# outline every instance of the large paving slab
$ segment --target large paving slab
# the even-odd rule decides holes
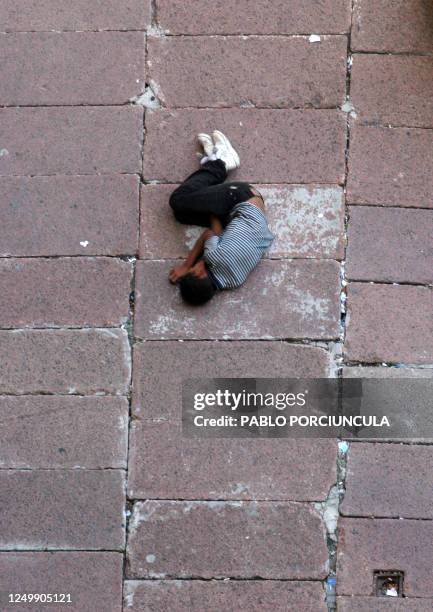
[[[388,205],[433,208],[433,131],[422,129],[373,127],[363,126],[356,122],[351,128],[351,137],[347,194],[347,202],[358,204]]]
[[[129,527],[127,578],[201,577],[206,578],[220,577],[296,579],[322,579],[326,576],[328,556],[323,525],[320,518],[309,505],[277,502],[205,502],[148,501],[135,503]]]
[[[350,211],[350,221],[348,225],[348,245],[346,258],[348,279],[392,282],[405,282],[425,284],[433,283],[433,210],[414,210],[385,207],[351,206]]]
[[[292,108],[307,107],[323,108],[340,106],[345,99],[346,77],[347,38],[342,36],[323,37],[320,43],[310,42],[308,37],[256,36],[229,37],[223,36],[202,36],[148,38],[148,78],[157,85],[156,90],[166,106],[171,108],[192,107],[210,108],[249,105],[260,107]],[[195,78],[187,81],[184,77],[185,65]]]
[[[126,398],[104,397],[63,397],[47,395],[43,396],[0,396],[0,418],[2,425],[2,443],[0,449],[0,467],[9,469],[26,468],[126,468],[127,460],[128,416],[128,403]]]
[[[433,128],[433,57],[421,56],[411,56],[354,54],[351,78],[350,100],[359,118],[364,121],[396,126],[426,127]]]
[[[267,217],[271,230],[277,236],[267,255],[273,258],[326,258],[341,259],[344,252],[344,208],[343,189],[338,186],[314,185],[256,185],[265,199]],[[177,223],[168,205],[169,196],[175,187],[171,185],[141,185],[140,259],[167,259],[185,256],[202,230]]]
[[[260,109],[245,108],[241,109],[217,109],[213,110],[187,109],[173,111],[162,109],[146,113],[146,145],[144,153],[143,174],[145,179],[172,183],[181,181],[198,168],[196,135],[200,132],[211,132],[215,129],[224,130],[240,153],[242,169],[230,175],[240,180],[267,183],[344,183],[344,155],[346,140],[346,115],[336,110],[312,110]]]
[[[48,31],[75,30],[79,31],[88,30],[137,30],[144,29],[150,22],[150,8],[151,0],[122,0],[122,4],[115,0],[94,0],[90,3],[86,0],[42,0],[20,0],[19,6],[14,0],[3,0],[0,7],[0,21],[3,25],[1,30],[8,31]]]
[[[433,605],[433,600],[428,599],[408,598],[398,598],[390,600],[390,598],[364,597],[337,597],[338,612],[371,612],[374,608],[374,612],[430,612]]]
[[[343,503],[340,509],[343,515],[352,516],[400,517],[422,519],[433,519],[433,448],[428,446],[388,444],[352,444],[349,451],[345,485],[346,491]]]
[[[9,552],[0,554],[0,603],[4,611],[15,610],[19,612],[34,611],[42,611],[46,609],[54,609],[54,605],[44,604],[38,605],[26,603],[16,603],[6,608],[9,593],[71,593],[71,604],[58,604],[57,609],[66,608],[75,612],[93,612],[98,609],[107,612],[122,612],[122,581],[123,557],[120,553],[89,552]]]
[[[270,580],[222,580],[218,581],[152,580],[142,581],[126,580],[124,587],[124,609],[130,612],[146,612],[150,610],[161,612],[172,610],[179,612],[211,612],[248,610],[255,612],[266,609],[281,610],[302,610],[302,612],[326,612],[323,587],[319,582],[278,581]]]
[[[326,499],[329,491],[336,480],[336,442],[332,440],[304,440],[282,439],[265,440],[261,439],[192,439],[183,437],[181,423],[140,421],[134,420],[131,425],[128,488],[128,497],[136,499],[232,499],[317,501]],[[308,463],[299,462],[299,457],[308,456]],[[280,468],[291,465],[290,472]]]
[[[145,41],[144,34],[139,32],[39,32],[35,33],[0,33],[0,53],[2,57],[0,76],[2,84],[0,95],[0,104],[7,106],[44,105],[124,104],[144,89],[145,69]],[[17,66],[19,66],[19,78],[17,78]]]
[[[284,338],[310,338],[317,339],[336,338],[339,334],[340,311],[339,296],[340,288],[339,265],[333,261],[290,260],[282,261],[262,261],[257,269],[253,272],[244,286],[236,291],[219,292],[210,302],[199,308],[183,303],[178,288],[171,285],[168,280],[169,271],[177,261],[138,261],[136,273],[136,312],[134,330],[137,337],[145,339],[261,339]]]
[[[0,130],[1,136],[0,175],[92,174],[129,173],[137,173],[141,171],[141,150],[143,135],[143,108],[128,106],[116,107],[94,107],[7,108],[0,109]]]
[[[283,342],[195,342],[154,341],[135,344],[134,351],[133,409],[134,416],[145,419],[171,419],[178,420],[180,416],[180,402],[182,381],[192,377],[199,378],[310,378],[331,376],[330,358],[329,353],[320,348],[290,344]]]
[[[2,508],[2,521],[0,529],[0,550],[44,550],[48,549],[109,550],[122,550],[124,543],[124,490],[125,480],[123,470],[1,470],[0,475],[0,504]]]
[[[116,255],[135,255],[137,248],[137,229],[139,213],[139,178],[135,175],[106,175],[100,176],[7,177],[0,178],[0,215],[2,219],[0,230],[0,256]]]
[[[382,570],[404,571],[404,595],[408,597],[433,597],[433,581],[431,572],[432,560],[431,542],[433,538],[433,521],[382,519],[362,519],[342,518],[339,523],[338,569],[337,576],[337,591],[339,595],[352,595],[369,596],[373,595],[373,572]]]
[[[44,393],[112,394],[127,395],[131,367],[128,338],[126,331],[117,329],[89,330],[54,330],[0,331],[0,353],[2,357],[2,365],[0,371],[0,392],[8,394]]]
[[[433,5],[427,0],[357,0],[354,4],[353,24],[351,42],[352,49],[362,51],[397,52],[433,52],[433,40],[431,34],[431,30],[433,19]]]
[[[92,326],[101,327],[115,327],[125,322],[128,316],[130,286],[132,275],[132,263],[112,258],[43,258],[4,259],[0,260],[0,327],[5,328],[40,327],[55,327],[59,326],[78,327]]]
[[[347,339],[345,345],[346,360],[368,363],[383,362],[414,364],[433,364],[433,291],[426,287],[362,284],[364,283],[350,283],[348,289],[348,312]]]
[[[223,3],[207,0],[200,2],[200,11],[197,10],[197,3],[192,0],[157,0],[157,13],[159,24],[163,30],[167,30],[173,34],[277,34],[333,33],[348,32],[350,25],[350,3],[346,0],[320,0],[311,7],[300,0],[295,0],[288,3],[283,0],[259,1],[252,4],[249,0],[230,0]]]

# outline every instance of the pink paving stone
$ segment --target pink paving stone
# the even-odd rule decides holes
[[[150,610],[157,612],[172,610],[179,612],[216,612],[223,610],[227,612],[237,612],[242,609],[257,612],[265,610],[298,610],[304,612],[326,612],[323,587],[320,582],[276,581],[271,580],[213,581],[158,580],[144,581],[126,580],[124,587],[125,610],[132,612],[146,612]]]
[[[404,571],[404,596],[409,597],[433,597],[432,558],[433,521],[383,519],[362,519],[342,518],[339,523],[338,568],[337,575],[337,591],[339,595],[359,595],[364,597],[373,595],[373,572],[377,570]]]
[[[433,57],[354,54],[351,78],[350,100],[355,109],[357,114],[362,120],[397,126],[426,127],[433,128]]]
[[[350,3],[345,0],[320,0],[311,6],[299,0],[288,3],[282,0],[260,1],[252,3],[247,0],[234,1],[206,0],[198,2],[194,0],[157,0],[157,15],[160,26],[171,33],[194,34],[286,34],[333,33],[348,32],[350,25]]]
[[[422,283],[433,283],[433,210],[415,210],[361,206],[350,208],[350,220],[348,228],[347,273],[349,278],[359,280]]]
[[[201,577],[205,578],[226,577],[250,578],[255,577],[285,579],[322,579],[326,576],[328,557],[323,523],[310,505],[278,502],[207,502],[148,501],[135,503],[130,523],[127,555],[128,561],[127,578]]]
[[[163,422],[133,421],[131,427],[129,466],[128,497],[136,499],[222,499],[289,500],[310,501],[325,500],[336,478],[335,470],[336,444],[334,440],[316,440],[312,441],[287,439],[269,440],[189,439],[182,436],[181,423]],[[309,456],[308,464],[299,463],[299,457]],[[290,472],[280,468],[284,465],[290,465]]]
[[[344,251],[344,205],[342,188],[337,186],[307,185],[257,185],[264,198],[270,227],[276,238],[269,252],[269,257],[332,258],[340,259]],[[175,186],[169,185],[141,185],[140,259],[160,259],[184,257],[202,230],[201,228],[182,225],[176,222],[168,203],[169,197]]]
[[[9,552],[0,554],[0,602],[4,611],[8,610],[22,612],[32,610],[54,609],[53,605],[44,604],[37,606],[28,603],[14,604],[6,608],[9,593],[70,593],[72,602],[68,604],[59,604],[57,608],[71,610],[75,612],[94,612],[99,609],[108,612],[121,612],[123,556],[119,553],[91,552]]]
[[[413,364],[433,364],[433,293],[430,288],[422,287],[365,284],[351,283],[348,288],[348,323],[345,353],[348,360],[370,363],[379,362],[387,362]]]
[[[323,37],[320,43],[310,43],[308,37],[255,36],[231,37],[220,36],[214,37],[205,36],[148,38],[148,72],[152,82],[156,83],[159,96],[168,107],[224,107],[248,104],[258,107],[290,108],[295,107],[333,107],[342,105],[345,96],[346,78],[347,38],[342,36]],[[185,65],[194,76],[193,80],[184,80]]]
[[[1,470],[0,475],[0,501],[2,509],[2,521],[0,529],[0,550],[8,550],[74,549],[81,550],[122,550],[124,546],[124,493],[125,479],[123,470]]]
[[[335,338],[339,336],[340,303],[339,265],[333,261],[262,261],[243,287],[235,291],[220,292],[207,304],[199,308],[183,303],[178,287],[173,287],[168,280],[168,272],[177,261],[137,261],[135,336],[144,339],[212,339]]]
[[[433,19],[433,5],[427,0],[357,0],[354,4],[354,9],[352,35],[352,48],[355,50],[389,52],[429,52],[433,50],[433,41],[431,33],[431,27]]]
[[[371,612],[374,608],[374,612],[431,612],[433,605],[433,600],[428,599],[423,599],[397,598],[390,600],[390,598],[375,598],[361,597],[337,597],[338,612]]]
[[[0,109],[0,175],[88,174],[137,173],[141,171],[141,150],[143,134],[143,108],[130,106],[120,107],[92,107],[6,108]]]
[[[133,412],[136,417],[150,419],[180,419],[182,381],[193,376],[197,378],[260,378],[297,378],[331,377],[331,366],[329,353],[321,348],[297,345],[277,341],[269,342],[193,342],[154,341],[135,344],[134,352]]]
[[[346,477],[346,491],[341,510],[342,514],[348,516],[371,516],[433,519],[433,448],[428,446],[385,444],[361,444],[351,444],[348,456],[348,465]]]
[[[0,396],[0,411],[2,427],[2,443],[0,449],[0,467],[9,469],[14,468],[90,468],[126,468],[128,427],[128,403],[125,398],[103,397],[64,397],[48,396]]]
[[[223,129],[240,153],[242,169],[232,174],[233,180],[244,180],[260,183],[344,183],[344,155],[346,140],[346,115],[336,110],[243,109],[219,109],[213,110],[187,109],[170,111],[165,109],[146,113],[146,145],[144,153],[143,175],[146,180],[150,179],[173,183],[181,181],[198,168],[196,135],[200,132],[211,132],[215,129]]]
[[[17,259],[0,259],[0,327],[5,328],[70,326],[70,327],[98,326],[103,327],[118,326],[127,320],[129,309],[129,298],[132,269],[131,263],[111,258],[72,258],[50,259],[29,258]]]
[[[11,31],[90,30],[125,30],[144,29],[150,22],[150,8],[151,0],[124,0],[120,3],[116,0],[94,0],[90,3],[86,0],[43,0],[20,0],[19,5],[13,0],[3,0],[0,9],[0,21],[3,25],[3,30]]]
[[[0,392],[7,394],[45,393],[113,394],[127,395],[130,376],[130,356],[127,332],[119,329],[105,330],[54,330],[0,331],[0,353],[2,357],[2,366],[0,370]]]
[[[125,104],[144,89],[145,71],[145,41],[144,34],[139,32],[78,32],[74,33],[38,32],[36,33],[9,33],[0,35],[0,53],[2,57],[0,76],[2,83],[0,95],[0,103],[7,106],[36,105]],[[17,79],[17,64],[19,68],[19,78]]]
[[[137,249],[137,231],[139,212],[139,180],[137,176],[119,175],[106,176],[6,177],[0,179],[0,215],[2,219],[0,230],[0,256],[109,255],[135,254]]]
[[[369,127],[354,123],[351,132],[347,202],[361,204],[406,206],[426,208],[433,208],[433,131],[422,129]]]

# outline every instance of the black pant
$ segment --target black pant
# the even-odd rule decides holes
[[[207,227],[210,225],[210,214],[216,215],[225,225],[229,213],[236,204],[249,200],[254,194],[249,183],[241,182],[224,182],[227,177],[227,171],[224,164],[221,160],[207,161],[202,167],[187,178],[172,194],[170,198],[170,205],[177,220],[182,223]]]

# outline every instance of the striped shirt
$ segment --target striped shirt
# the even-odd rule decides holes
[[[271,245],[275,237],[269,230],[266,217],[260,208],[252,204],[245,202],[236,205],[233,209],[230,220],[221,236],[211,236],[205,243],[203,257],[211,277],[218,289],[230,289],[238,287],[243,284],[249,275],[259,262],[265,252]]]

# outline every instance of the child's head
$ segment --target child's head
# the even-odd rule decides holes
[[[186,275],[179,280],[179,285],[182,298],[187,302],[193,305],[202,305],[209,301],[214,295],[216,291],[215,287],[210,277],[205,264],[203,260],[200,260],[196,265],[192,267]]]

